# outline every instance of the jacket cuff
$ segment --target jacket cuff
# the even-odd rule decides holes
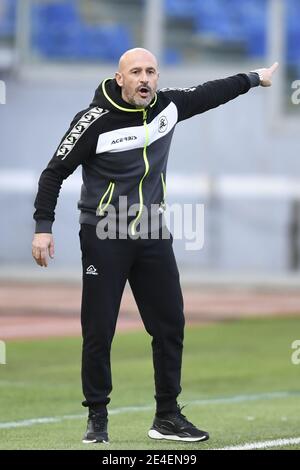
[[[255,87],[260,85],[260,77],[258,73],[253,71],[247,74],[250,81],[250,83],[251,87]]]
[[[37,220],[36,223],[35,233],[52,233],[52,229],[53,221],[47,220]]]

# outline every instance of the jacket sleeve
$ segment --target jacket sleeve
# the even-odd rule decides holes
[[[55,209],[61,186],[64,180],[75,171],[78,166],[89,159],[97,144],[98,133],[94,122],[104,113],[98,108],[94,108],[77,114],[72,121],[68,130],[63,137],[54,155],[40,176],[38,184],[38,189],[34,204],[35,210],[33,217],[36,222],[36,228],[35,233],[51,233],[53,221],[55,220]]]
[[[195,115],[200,114],[217,107],[249,91],[250,87],[258,86],[260,83],[259,75],[255,72],[251,72],[248,74],[238,74],[227,78],[210,81],[194,87],[177,89],[167,88],[160,90],[165,93],[176,105],[178,112],[178,123]]]

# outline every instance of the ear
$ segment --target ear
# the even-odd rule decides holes
[[[121,73],[117,72],[115,74],[115,78],[118,85],[121,87],[123,86],[123,78]]]

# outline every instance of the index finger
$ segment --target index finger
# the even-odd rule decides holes
[[[279,65],[278,61],[277,63],[276,61],[270,68],[271,73],[275,72]]]

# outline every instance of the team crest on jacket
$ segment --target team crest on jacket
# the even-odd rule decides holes
[[[165,132],[167,129],[168,125],[168,121],[166,116],[162,116],[159,118],[158,131],[161,133]]]
[[[94,107],[84,114],[79,120],[73,127],[69,133],[60,145],[57,151],[57,156],[61,157],[62,160],[65,159],[70,152],[72,150],[79,139],[93,122],[94,122],[100,117],[109,112],[108,110],[104,110],[98,107]]]

